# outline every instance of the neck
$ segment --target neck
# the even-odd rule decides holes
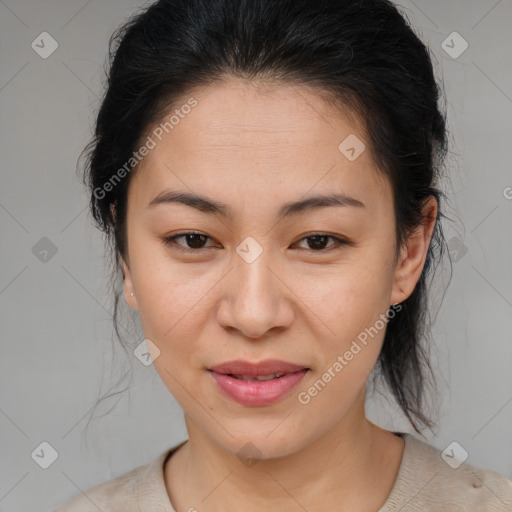
[[[339,424],[323,435],[292,454],[276,458],[256,460],[251,464],[244,464],[235,453],[228,452],[217,444],[186,417],[189,440],[171,459],[174,469],[168,472],[167,486],[176,510],[198,510],[212,512],[237,509],[246,512],[266,510],[319,509],[319,505],[340,511],[345,510],[378,510],[383,504],[394,482],[401,458],[401,450],[398,457],[397,447],[403,443],[401,439],[381,429],[366,419],[364,412],[364,394]],[[391,477],[383,480],[382,471],[385,467]],[[395,456],[390,457],[392,449]]]

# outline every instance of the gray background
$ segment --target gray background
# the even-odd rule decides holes
[[[180,409],[151,366],[146,367],[132,356],[129,361],[120,350],[112,351],[111,307],[101,236],[92,226],[86,208],[88,199],[75,172],[76,158],[90,137],[95,112],[102,92],[103,68],[109,35],[142,3],[133,0],[72,0],[72,1],[0,0],[0,511],[50,510],[81,490],[112,478],[152,459],[187,436]],[[455,260],[452,277],[433,330],[440,387],[440,429],[430,443],[443,449],[456,440],[469,454],[468,462],[512,476],[512,193],[511,152],[512,75],[510,61],[512,1],[442,1],[400,2],[423,39],[433,47],[437,73],[444,78],[452,145],[447,164],[452,181],[448,192],[453,209],[447,213],[454,220],[443,225]],[[369,417],[386,427],[411,431],[395,409],[379,398],[369,403]],[[470,47],[456,59],[450,56],[440,46],[452,31],[460,32]],[[58,42],[58,49],[45,60],[30,47],[32,42],[45,30]],[[130,391],[115,395],[99,409],[103,415],[90,423],[88,434],[84,430],[94,402],[110,388],[121,389],[129,385]],[[46,440],[59,454],[49,469],[42,469],[30,455]],[[131,382],[127,378],[115,388],[115,382],[131,368],[135,371]],[[58,251],[44,256],[39,245],[49,246],[49,239]]]

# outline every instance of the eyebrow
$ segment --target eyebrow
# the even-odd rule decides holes
[[[231,209],[224,203],[216,201],[206,197],[191,193],[166,190],[161,193],[148,203],[146,208],[149,209],[161,204],[183,204],[194,208],[204,213],[220,215],[224,217],[232,217]],[[279,211],[278,216],[280,219],[325,207],[334,207],[349,206],[361,208],[366,208],[364,203],[344,193],[335,193],[328,195],[317,195],[293,202],[285,203]]]

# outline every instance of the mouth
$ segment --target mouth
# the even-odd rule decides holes
[[[311,368],[276,360],[268,360],[257,363],[252,363],[244,361],[233,361],[214,366],[208,369],[220,390],[224,395],[245,406],[268,406],[282,399],[293,390]]]

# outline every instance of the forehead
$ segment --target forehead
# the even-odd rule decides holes
[[[389,198],[389,185],[373,162],[367,137],[357,116],[328,104],[316,90],[300,85],[276,85],[255,86],[243,80],[230,80],[225,82],[191,90],[176,102],[161,122],[149,128],[146,134],[154,140],[155,145],[140,163],[129,187],[137,190],[134,199],[142,209],[165,188],[185,190],[215,197],[228,205],[243,200],[245,205],[253,201],[259,204],[294,200],[309,193],[341,192],[359,198],[375,211],[379,206],[375,200]],[[365,148],[355,160],[348,159],[344,143],[347,139],[358,152]],[[192,97],[197,106],[181,110],[181,106],[188,104]],[[174,124],[165,123],[174,114]]]

